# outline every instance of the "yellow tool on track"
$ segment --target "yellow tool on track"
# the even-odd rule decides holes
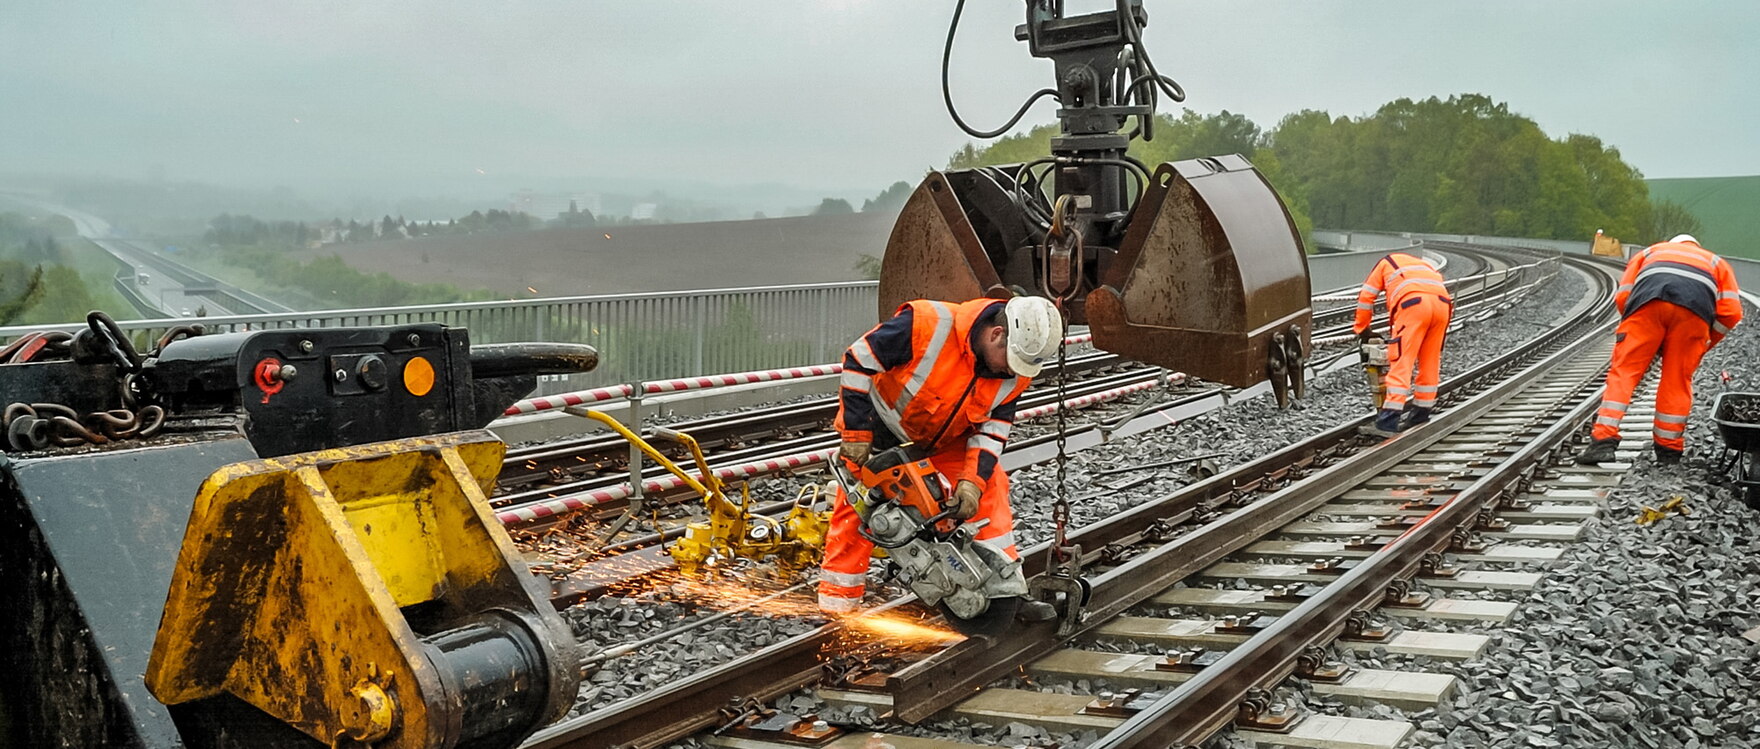
[[[1649,525],[1666,518],[1671,514],[1690,515],[1692,510],[1684,503],[1684,496],[1676,495],[1666,501],[1658,508],[1644,506],[1634,520],[1637,525]]]

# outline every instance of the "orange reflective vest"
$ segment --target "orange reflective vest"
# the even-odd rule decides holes
[[[1429,294],[1450,302],[1448,290],[1440,273],[1426,259],[1406,253],[1394,252],[1384,257],[1374,266],[1368,278],[1359,290],[1353,332],[1360,334],[1368,330],[1372,323],[1374,306],[1377,296],[1385,291],[1390,317],[1396,314],[1400,306],[1418,294]]]
[[[1614,298],[1615,304],[1622,317],[1628,317],[1649,302],[1665,301],[1685,308],[1706,321],[1711,328],[1710,343],[1715,346],[1742,319],[1743,309],[1734,273],[1729,263],[1694,243],[1663,242],[1649,247],[1630,258]]]
[[[855,342],[848,352],[842,384],[846,396],[866,391],[881,422],[901,440],[916,443],[933,455],[965,445],[966,457],[963,473],[949,480],[968,479],[986,487],[1012,426],[1013,403],[1030,383],[1029,377],[980,377],[977,356],[970,344],[973,326],[988,307],[1003,303],[991,298],[958,303],[918,300],[900,306],[911,311],[910,359],[893,366],[884,366],[869,346],[867,335]],[[873,432],[846,423],[846,408],[839,410],[836,426],[845,441],[873,442]]]

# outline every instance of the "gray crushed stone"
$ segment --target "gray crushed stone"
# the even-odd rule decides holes
[[[1710,415],[1711,399],[1725,387],[1721,374],[1729,373],[1729,390],[1760,391],[1760,328],[1750,320],[1707,356],[1695,379],[1697,395],[1689,427],[1687,459],[1679,466],[1659,466],[1648,451],[1641,452],[1602,514],[1523,603],[1508,626],[1487,631],[1493,639],[1483,659],[1463,664],[1427,659],[1369,655],[1356,657],[1364,666],[1449,672],[1460,679],[1459,693],[1440,709],[1398,715],[1418,723],[1417,747],[1760,747],[1760,643],[1760,541],[1760,514],[1745,506],[1728,486],[1709,474],[1723,446]],[[1677,495],[1694,511],[1641,527],[1632,521],[1644,506],[1654,507]],[[1331,711],[1369,717],[1365,708],[1320,702]]]
[[[1218,462],[1224,469],[1368,414],[1365,387],[1357,370],[1348,369],[1309,384],[1308,397],[1282,412],[1267,398],[1242,399],[1210,415],[1072,455],[1069,473],[1072,497],[1086,497],[1072,508],[1076,524],[1091,522],[1162,495],[1191,481],[1180,469],[1145,471],[1150,480],[1121,490],[1109,489],[1137,476],[1096,477],[1096,471],[1203,451],[1224,451]],[[698,631],[688,644],[676,640],[645,648],[640,655],[615,660],[583,686],[580,710],[597,708],[728,659],[752,649],[817,625],[817,620],[751,616]],[[1474,322],[1453,337],[1445,353],[1444,375],[1475,364],[1549,328],[1580,293],[1583,280],[1566,273],[1550,284],[1486,320]],[[632,616],[623,609],[680,605],[606,599],[570,609],[567,613],[590,651],[643,637],[700,612]],[[1018,724],[991,726],[956,720],[908,727],[886,723],[884,730],[1003,746],[1085,746],[1096,737],[1048,732]],[[1036,466],[1013,472],[1017,528],[1023,547],[1047,536],[1054,470],[1050,466]],[[882,727],[863,709],[847,710],[821,705],[808,692],[781,699],[776,704],[797,713],[812,712],[842,725]],[[789,498],[806,478],[782,478],[753,483],[754,498]],[[1103,419],[1132,408],[1145,396],[1136,396],[1101,409],[1081,412],[1082,418]],[[1052,688],[1078,691],[1079,683]]]

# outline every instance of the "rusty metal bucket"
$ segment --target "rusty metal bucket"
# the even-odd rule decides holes
[[[1101,274],[1100,285],[1086,297],[1086,319],[1098,348],[1239,388],[1271,379],[1276,388],[1280,361],[1290,386],[1300,395],[1300,372],[1311,334],[1311,292],[1306,259],[1295,223],[1268,182],[1242,157],[1235,155],[1160,165],[1137,208],[1117,257]]]
[[[1006,268],[1008,249],[1019,246],[1022,237],[992,236],[993,244],[1000,244],[994,258],[973,227],[973,216],[980,226],[993,229],[999,225],[1016,226],[1020,221],[1009,213],[1019,209],[999,207],[996,215],[985,214],[984,208],[1008,202],[1000,185],[1002,172],[992,169],[931,172],[910,196],[895,223],[884,254],[879,289],[879,317],[885,320],[903,303],[916,299],[963,301],[984,297],[1005,298],[1012,296],[997,270],[999,266]],[[1023,288],[1035,288],[1030,276]]]
[[[1096,347],[1134,359],[1239,388],[1271,380],[1281,402],[1285,393],[1302,394],[1301,373],[1311,334],[1310,288],[1306,260],[1295,224],[1272,188],[1244,157],[1233,155],[1160,165],[1126,223],[1095,235],[1084,247],[1080,289],[1068,308],[1071,323],[1091,326]],[[931,173],[908,200],[894,228],[882,263],[879,315],[888,316],[903,302],[918,298],[960,301],[983,297],[1006,298],[1018,292],[1042,293],[1041,243],[1021,211],[1032,198],[1021,185],[1019,166]]]

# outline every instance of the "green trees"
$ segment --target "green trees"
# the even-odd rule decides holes
[[[382,306],[488,300],[495,296],[487,291],[465,291],[447,284],[415,284],[401,281],[386,273],[365,273],[352,268],[336,255],[327,255],[303,263],[290,254],[327,235],[343,242],[401,238],[411,225],[400,217],[386,216],[377,222],[335,221],[326,226],[309,227],[297,222],[266,222],[252,217],[222,214],[211,221],[204,238],[206,247],[192,250],[194,257],[249,271],[249,279],[240,278],[241,285],[258,286],[271,293],[309,300],[317,308]],[[494,210],[475,213],[448,225],[422,225],[439,233],[464,233],[500,230],[526,225],[531,217],[523,213]]]
[[[1669,227],[1685,226],[1692,216],[1677,206],[1652,205],[1641,174],[1598,138],[1580,133],[1550,139],[1534,121],[1483,95],[1467,94],[1446,98],[1398,99],[1363,117],[1337,117],[1309,109],[1286,116],[1273,129],[1263,130],[1249,119],[1235,113],[1163,115],[1156,117],[1154,141],[1134,143],[1131,154],[1149,164],[1237,152],[1251,159],[1283,197],[1304,234],[1314,226],[1587,240],[1598,229],[1632,243],[1668,238]],[[1022,162],[1048,154],[1055,126],[1042,126],[979,148],[969,145],[952,155],[950,168]]]
[[[861,212],[892,212],[901,210],[912,192],[912,184],[899,180],[884,190],[875,197],[864,201]]]
[[[845,199],[828,197],[823,199],[820,205],[812,211],[812,215],[818,216],[831,215],[847,215],[855,212],[851,204]]]
[[[0,213],[0,325],[64,323],[83,320],[90,310],[105,309],[120,318],[132,317],[133,309],[112,290],[113,278],[119,267],[107,253],[74,235],[73,225],[62,218],[28,218],[20,214]]]

